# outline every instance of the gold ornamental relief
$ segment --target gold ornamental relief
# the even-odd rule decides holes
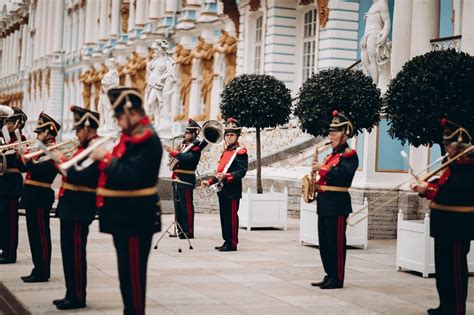
[[[176,47],[175,52],[173,58],[179,67],[180,81],[180,96],[181,106],[180,113],[174,117],[174,120],[177,121],[186,119],[189,115],[189,105],[190,95],[192,80],[192,73],[193,59],[194,57],[191,50],[184,48],[180,43]]]
[[[225,79],[224,83],[225,87],[235,77],[237,60],[237,41],[236,37],[230,35],[224,30],[221,31],[222,34],[217,45],[215,46],[215,50],[219,53],[224,54],[224,58],[226,66]]]
[[[212,44],[205,42],[204,38],[200,37],[199,41],[194,50],[193,54],[196,59],[200,59],[201,81],[201,97],[203,105],[201,114],[196,116],[196,120],[209,120],[210,118],[211,99],[213,82],[214,76],[214,56],[215,50]]]

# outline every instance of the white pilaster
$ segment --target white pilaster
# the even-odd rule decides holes
[[[99,11],[99,0],[89,0],[86,5],[86,13],[85,36],[85,45],[91,45],[96,43],[97,39],[97,22]]]
[[[463,7],[462,30],[462,51],[471,54],[469,55],[474,55],[474,21],[473,17],[474,11],[474,0],[463,0]]]
[[[79,23],[77,24],[79,25],[77,33],[78,39],[78,48],[80,48],[84,45],[85,41],[85,20],[86,22],[85,11],[86,9],[83,7],[79,9],[78,14]]]
[[[108,16],[109,14],[109,7],[110,5],[109,0],[101,0],[100,3],[100,10],[99,31],[99,41],[103,42],[107,41],[108,37],[108,29],[110,24]]]
[[[61,34],[63,29],[62,30],[62,25],[55,25],[56,17],[55,15],[56,13],[55,7],[61,5],[59,4],[63,2],[61,1],[55,1],[49,0],[48,7],[48,19],[46,33],[47,35],[46,54],[51,54],[53,50],[54,40],[54,36],[55,38],[56,34]]]
[[[27,25],[25,24],[21,26],[21,32],[22,36],[21,41],[22,41],[21,48],[22,46],[21,52],[20,67],[20,71],[22,71],[24,70],[26,66],[27,52],[29,50],[27,46],[27,35],[28,37]]]
[[[414,57],[418,55],[422,55],[431,50],[430,40],[439,37],[439,24],[440,4],[439,0],[413,0],[412,13],[412,24],[410,57]]]
[[[462,9],[463,5],[462,0],[453,0],[454,21],[453,26],[453,35],[461,35],[462,25]]]
[[[1,73],[2,79],[5,75],[5,69],[6,61],[5,63],[6,53],[5,45],[6,41],[5,38],[1,38],[0,41],[1,41],[2,49],[2,54],[1,63],[2,61],[1,67],[2,65],[1,71]]]
[[[56,53],[60,52],[64,50],[62,45],[64,18],[66,13],[64,10],[64,1],[57,1],[54,5],[55,9],[54,18],[54,28],[59,31],[53,32],[51,28],[49,32],[53,33],[53,39],[52,51]]]
[[[412,0],[396,0],[394,3],[394,11],[393,26],[392,43],[391,66],[391,77],[394,77],[402,67],[410,58],[411,29],[412,7]]]
[[[39,35],[40,35],[39,41],[40,45],[40,51],[39,58],[43,57],[46,53],[47,45],[47,35],[48,31],[47,31],[48,11],[48,6],[49,4],[47,0],[43,0],[45,1],[39,1],[39,3],[42,3],[41,10],[41,14],[38,18],[41,24],[40,29]]]
[[[80,46],[78,48],[78,41],[79,31],[77,28],[77,23],[78,15],[76,12],[72,12],[71,15],[72,22],[71,23],[71,31],[70,42],[71,40],[70,48],[71,52],[75,52]]]
[[[110,33],[111,37],[116,37],[119,35],[120,31],[120,25],[119,21],[120,13],[120,0],[111,0],[112,2],[111,22],[111,24]]]
[[[151,20],[155,20],[159,19],[159,0],[150,0],[149,9],[149,19]]]
[[[130,2],[129,9],[128,28],[128,32],[129,32],[134,29],[135,29],[135,6],[134,4],[135,0],[131,0]]]
[[[135,21],[135,27],[138,28],[143,28],[145,23],[145,18],[146,14],[145,13],[146,5],[145,0],[136,0],[136,4]]]

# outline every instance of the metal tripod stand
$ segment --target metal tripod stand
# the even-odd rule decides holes
[[[175,212],[174,219],[169,225],[167,228],[159,238],[156,243],[154,247],[154,249],[158,249],[158,245],[165,235],[168,234],[170,238],[171,237],[175,237],[177,238],[178,248],[178,252],[181,253],[182,251],[180,241],[180,235],[184,235],[184,236],[187,241],[189,246],[189,250],[193,250],[193,246],[192,246],[191,242],[181,226],[177,221],[176,214],[176,206],[175,208]],[[178,200],[178,198],[176,190],[176,182],[174,182],[173,185],[173,190],[174,202],[176,203]],[[169,231],[172,227],[173,229],[173,233]]]

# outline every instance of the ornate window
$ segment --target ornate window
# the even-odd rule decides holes
[[[262,72],[261,65],[262,54],[263,40],[263,16],[260,16],[260,17],[256,19],[255,32],[255,39],[254,60],[254,73],[259,74]]]
[[[303,35],[303,53],[302,72],[302,76],[303,82],[311,76],[314,71],[315,66],[316,48],[316,41],[317,19],[317,9],[312,9],[304,14]]]

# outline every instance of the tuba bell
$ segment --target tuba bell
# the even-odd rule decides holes
[[[218,145],[223,142],[224,136],[224,128],[223,124],[216,120],[207,120],[202,127],[203,142],[214,145]]]

